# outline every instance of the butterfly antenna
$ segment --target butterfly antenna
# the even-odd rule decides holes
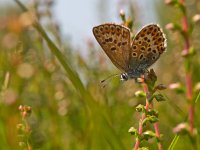
[[[121,75],[119,74],[116,74],[108,76],[106,79],[100,81],[100,86],[101,84],[102,88],[105,88],[108,83],[109,80],[113,79],[113,77],[116,77]]]

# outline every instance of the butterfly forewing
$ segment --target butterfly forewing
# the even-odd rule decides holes
[[[93,33],[96,39],[101,46],[102,48],[113,63],[113,64],[121,70],[123,71],[127,71],[128,69],[129,57],[131,45],[130,38],[130,30],[127,28],[121,25],[111,24],[102,24],[104,25],[100,25],[93,28]]]
[[[130,56],[130,60],[129,64],[131,69],[146,69],[152,65],[160,56],[165,50],[166,48],[166,39],[161,29],[158,25],[154,24],[150,24],[142,29],[135,37],[131,45]]]

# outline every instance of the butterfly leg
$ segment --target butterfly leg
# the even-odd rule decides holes
[[[144,70],[144,78],[147,77],[150,72],[149,71],[146,67]]]
[[[149,73],[149,71],[146,67],[145,70],[145,72]]]

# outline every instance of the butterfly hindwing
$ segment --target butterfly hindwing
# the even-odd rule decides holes
[[[145,26],[135,37],[131,45],[130,56],[130,60],[129,65],[130,63],[130,68],[134,70],[135,69],[146,69],[156,62],[156,61],[165,50],[166,48],[166,39],[161,29],[158,25],[154,24],[150,24],[150,25]]]
[[[104,25],[100,25],[93,28],[93,33],[98,42],[104,51],[116,67],[123,71],[127,71],[128,70],[129,56],[131,46],[130,37],[130,30],[127,28],[121,25],[111,24],[102,24]]]

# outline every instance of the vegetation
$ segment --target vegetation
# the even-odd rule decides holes
[[[200,113],[199,107],[200,89],[200,56],[199,52],[200,48],[200,15],[199,0],[193,0],[188,1],[180,0],[168,0],[155,3],[155,10],[159,19],[159,23],[166,34],[168,46],[166,51],[156,63],[155,67],[141,83],[137,83],[133,80],[122,83],[118,78],[113,78],[103,89],[99,84],[102,79],[116,72],[116,69],[112,69],[107,61],[105,56],[100,48],[96,46],[97,42],[93,43],[93,40],[88,40],[87,47],[87,58],[83,57],[79,51],[75,51],[71,43],[62,36],[59,24],[55,23],[52,12],[52,7],[54,3],[51,1],[35,1],[27,8],[20,1],[16,0],[16,6],[0,6],[3,13],[0,17],[0,86],[0,148],[5,150],[14,149],[50,149],[91,150],[154,149],[167,149],[171,150],[176,149],[191,149],[195,150],[200,149],[199,131],[200,121],[198,116]],[[130,8],[126,14],[121,11],[119,17],[121,16],[122,22],[134,31],[141,19],[136,16],[143,11],[133,5],[130,0],[123,4]],[[41,4],[45,11],[41,12],[38,10]],[[46,19],[45,23],[41,22]]]

